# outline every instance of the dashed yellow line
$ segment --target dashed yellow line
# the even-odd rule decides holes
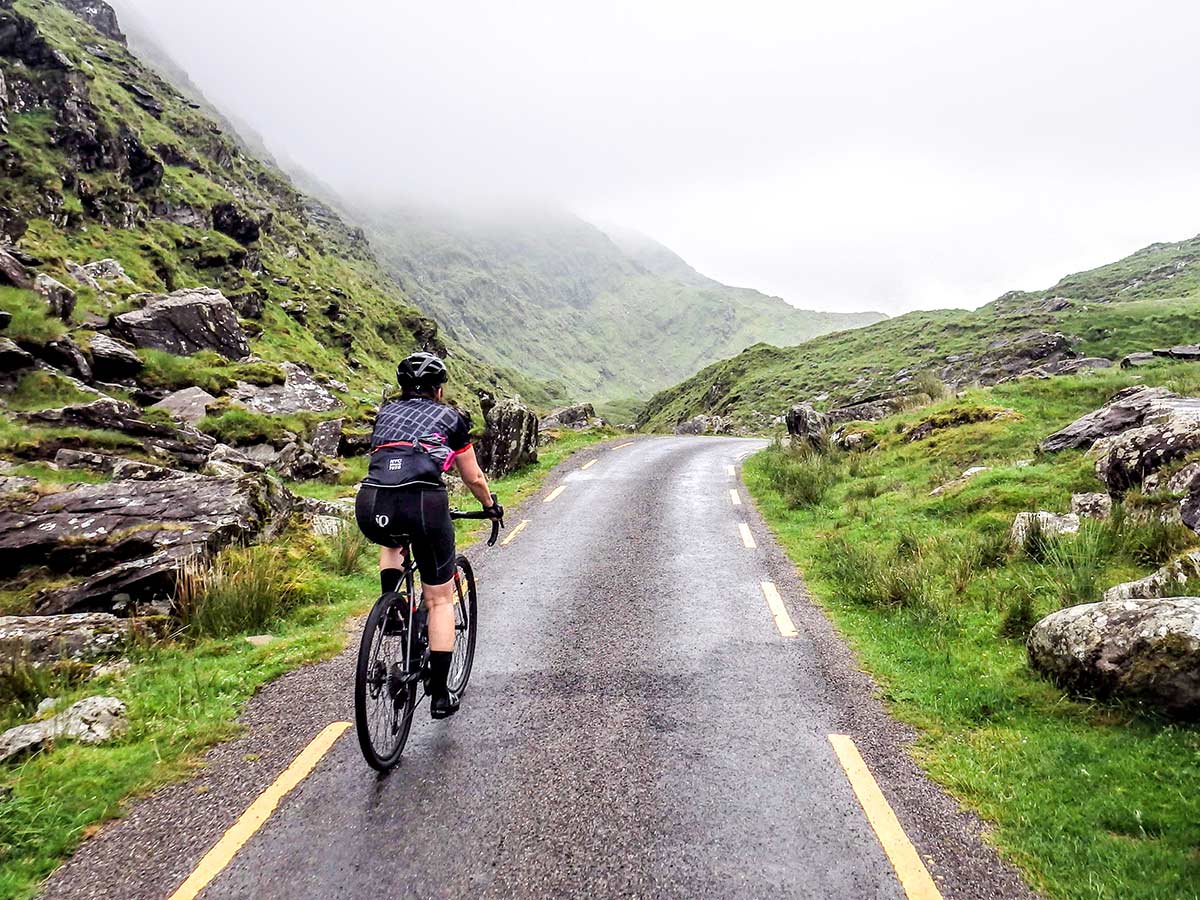
[[[285,796],[303,781],[338,739],[351,725],[347,722],[337,722],[326,727],[308,744],[276,780],[251,804],[237,821],[205,855],[184,883],[170,896],[169,900],[192,900],[229,864],[240,849],[264,824]]]
[[[623,449],[632,446],[636,442],[630,441],[617,446],[612,449],[616,450]]]
[[[549,503],[553,501],[563,493],[566,489],[566,485],[561,485],[555,489],[542,501],[545,503]]]
[[[518,524],[517,524],[509,534],[501,542],[501,546],[506,546],[512,542],[529,524],[529,520],[523,520]]]
[[[772,616],[782,637],[793,638],[798,636],[798,632],[775,585],[770,582],[762,582],[761,588]]]
[[[597,459],[593,459],[586,463],[581,466],[581,470],[586,470],[590,468],[595,465],[599,460]]]
[[[736,473],[734,465],[727,465],[726,467],[727,475],[731,477],[735,476]]]
[[[909,900],[942,900],[942,895],[903,829],[858,750],[852,739],[845,735],[829,735],[829,739],[859,802],[896,873],[902,887]]]
[[[744,546],[748,549],[756,549],[756,543],[747,523],[739,523],[738,527]]]
[[[738,506],[742,505],[742,503],[739,492],[735,489],[730,489],[730,495],[731,501],[734,506]]]

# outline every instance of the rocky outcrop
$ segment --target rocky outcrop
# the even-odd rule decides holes
[[[1192,344],[1152,350],[1152,354],[1157,357],[1183,361],[1200,361],[1200,345]]]
[[[89,349],[94,377],[101,382],[118,382],[135,376],[143,369],[144,365],[140,357],[127,346],[103,334],[96,334],[91,338]]]
[[[1074,374],[1113,367],[1114,363],[1111,359],[1095,357],[1087,357],[1072,359],[1064,359],[1038,366],[1026,372],[1023,377],[1031,377],[1044,378]]]
[[[0,374],[6,374],[18,372],[31,368],[36,364],[34,357],[11,340],[6,338],[0,338]]]
[[[1104,601],[1159,598],[1179,593],[1189,580],[1200,579],[1200,551],[1191,551],[1163,566],[1155,572],[1141,579],[1116,585],[1105,592],[1103,596]]]
[[[1014,378],[1037,367],[1053,365],[1077,356],[1064,334],[1039,331],[1031,331],[1020,335],[996,340],[979,356],[953,364],[944,372],[942,380],[955,383],[966,381],[977,381],[982,384],[992,384]]]
[[[69,375],[87,382],[93,381],[93,369],[87,357],[79,346],[69,337],[64,337],[57,340],[50,341],[44,345],[35,349],[36,354],[43,362]]]
[[[1091,492],[1087,493],[1077,493],[1072,496],[1071,503],[1071,512],[1081,518],[1086,518],[1096,520],[1106,520],[1110,518],[1112,513],[1113,503],[1111,496],[1104,493]]]
[[[329,390],[314,378],[309,372],[297,365],[286,362],[280,365],[286,376],[284,384],[263,386],[240,382],[228,392],[230,397],[255,412],[278,415],[302,412],[325,412],[339,408],[342,404]]]
[[[873,422],[881,420],[900,411],[902,404],[898,398],[883,398],[834,409],[825,414],[830,423],[835,425],[857,421],[864,422]]]
[[[597,417],[593,406],[589,403],[583,403],[556,409],[540,422],[540,429],[544,431],[549,429],[566,428],[581,429],[589,426]]]
[[[1127,355],[1120,360],[1120,367],[1123,369],[1128,369],[1140,367],[1155,362],[1157,357],[1151,352],[1136,352]]]
[[[1059,514],[1046,511],[1018,513],[1010,530],[1010,544],[1016,548],[1023,547],[1035,531],[1044,537],[1051,538],[1078,533],[1081,519],[1075,514]]]
[[[102,291],[112,284],[133,284],[121,264],[113,259],[107,258],[81,265],[68,261],[66,265],[68,273],[77,283],[97,291]]]
[[[126,43],[126,38],[120,27],[115,11],[108,3],[101,0],[59,0],[59,2],[93,27],[104,36],[123,45]]]
[[[162,400],[154,404],[149,408],[165,411],[177,420],[193,425],[205,417],[209,406],[216,402],[216,398],[199,387],[190,387],[172,393]]]
[[[226,235],[244,246],[249,246],[260,239],[263,226],[262,222],[239,208],[233,203],[216,204],[212,209],[213,229]]]
[[[1097,456],[1096,471],[1112,495],[1120,496],[1130,489],[1139,486],[1148,475],[1200,448],[1200,399],[1171,397],[1151,401],[1141,426],[1133,428],[1093,445],[1093,453]]]
[[[1054,453],[1072,449],[1088,449],[1099,439],[1116,435],[1143,424],[1155,401],[1177,396],[1166,389],[1139,387],[1126,388],[1117,393],[1101,408],[1080,418],[1041,441],[1040,448],[1043,452]]]
[[[106,613],[84,613],[64,615],[0,617],[0,662],[44,665],[67,661],[91,664],[122,656],[130,645],[147,641],[155,636],[155,631],[146,620],[133,618],[125,619]]]
[[[727,419],[719,416],[712,416],[700,414],[675,426],[674,433],[680,435],[705,435],[709,434],[718,435],[730,433],[731,425]]]
[[[501,476],[537,460],[537,450],[539,438],[539,423],[536,414],[518,401],[509,399],[497,401],[485,396],[482,400],[485,425],[484,433],[476,446],[480,464],[485,471],[494,476]]]
[[[119,480],[101,484],[76,485],[65,491],[29,499],[0,499],[0,578],[12,578],[30,568],[43,567],[55,576],[68,575],[80,579],[67,587],[45,591],[35,602],[39,614],[108,610],[119,600],[133,606],[160,604],[172,600],[178,565],[186,558],[207,555],[233,543],[243,544],[274,536],[283,526],[295,500],[279,483],[263,475],[247,475],[236,479],[184,476],[158,481]]]
[[[341,471],[340,467],[331,463],[328,457],[318,456],[309,445],[296,442],[287,444],[277,455],[271,464],[275,471],[285,478],[296,481],[307,480],[315,480],[334,481]]]
[[[185,473],[172,469],[136,460],[88,451],[81,451],[64,448],[59,450],[54,457],[54,463],[62,469],[83,468],[109,475],[116,479],[137,480],[160,480],[184,477]]]
[[[1200,597],[1114,600],[1068,608],[1052,614],[1034,625],[1027,642],[1029,664],[1067,690],[1088,697],[1138,701],[1169,714],[1187,719],[1200,718]]]
[[[1020,414],[1011,409],[986,406],[955,407],[928,415],[905,433],[906,441],[913,442],[923,440],[940,431],[976,423],[1020,418]]]
[[[0,762],[39,751],[56,741],[75,740],[88,744],[96,744],[106,742],[124,734],[129,729],[125,704],[115,697],[92,697],[77,702],[63,712],[47,720],[17,726],[0,734]]]
[[[230,301],[219,291],[211,289],[187,289],[164,295],[146,296],[144,308],[115,316],[112,322],[112,330],[120,337],[139,347],[156,349],[180,355],[188,355],[203,350],[213,350],[230,359],[240,360],[249,356],[249,345]]]
[[[830,423],[827,417],[815,409],[811,403],[801,403],[790,407],[785,416],[786,429],[793,441],[816,447],[825,446]]]
[[[217,444],[213,438],[185,426],[175,427],[145,420],[140,410],[132,405],[104,397],[90,403],[17,414],[18,418],[34,424],[102,429],[118,431],[140,439],[150,452],[192,469],[201,469],[207,460],[207,453]]]
[[[334,457],[338,455],[343,435],[344,420],[339,418],[324,421],[318,424],[314,430],[311,442],[312,452],[319,457]]]
[[[35,278],[33,284],[33,290],[44,298],[50,314],[64,321],[69,320],[75,306],[76,300],[75,292],[48,275],[38,274]]]

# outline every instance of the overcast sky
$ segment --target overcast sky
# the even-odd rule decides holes
[[[781,295],[796,305],[835,310],[883,310],[979,305],[1012,288],[1046,288],[1064,274],[1113,260],[1153,241],[1182,239],[1200,232],[1200,121],[1194,100],[1200,77],[1200,2],[855,0],[846,3],[673,0],[554,2],[459,0],[113,0],[115,7],[139,12],[160,43],[217,105],[256,126],[276,153],[292,158],[344,194],[381,197],[423,194],[465,202],[480,199],[561,204],[588,218],[634,227],[664,242],[709,276]]]

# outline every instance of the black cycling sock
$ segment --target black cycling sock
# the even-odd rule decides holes
[[[431,677],[430,684],[430,693],[435,696],[445,694],[447,690],[447,680],[453,656],[451,651],[430,651],[430,657],[429,661]]]
[[[400,583],[403,576],[403,570],[394,568],[389,568],[380,570],[381,592],[386,593],[399,590]]]

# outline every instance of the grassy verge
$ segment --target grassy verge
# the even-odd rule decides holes
[[[1072,701],[1027,668],[1022,640],[1032,622],[1060,606],[1092,601],[1111,584],[1147,573],[1172,554],[1197,542],[1189,531],[1132,523],[1146,499],[1134,496],[1109,524],[1087,524],[1078,538],[1008,547],[1007,530],[1017,512],[1034,509],[1067,510],[1071,492],[1099,489],[1089,462],[1079,452],[1039,458],[1036,442],[1141,376],[1110,372],[1099,376],[1012,383],[867,426],[878,440],[876,450],[855,456],[803,455],[775,447],[747,461],[744,475],[750,492],[820,602],[879,683],[894,714],[921,730],[916,757],[932,777],[995,825],[991,840],[1050,898],[1193,898],[1200,880],[1200,730],[1167,723],[1136,709]],[[944,428],[923,440],[909,441],[903,432],[930,416],[983,405],[1012,409],[1014,416]],[[1154,371],[1150,379],[1189,390],[1197,369],[1170,365]],[[929,492],[974,465],[991,469],[935,498]]]
[[[120,814],[125,800],[187,775],[207,747],[237,734],[236,718],[246,700],[266,683],[296,667],[333,656],[345,646],[347,618],[364,613],[377,592],[373,548],[355,540],[356,531],[320,541],[307,534],[292,534],[273,546],[223,553],[216,577],[196,573],[197,582],[186,589],[183,630],[170,643],[142,648],[133,654],[128,672],[79,683],[43,674],[32,677],[24,694],[5,697],[0,705],[0,729],[27,719],[43,695],[62,696],[59,709],[82,697],[101,694],[117,696],[127,704],[131,725],[128,735],[114,743],[91,747],[66,743],[0,770],[0,826],[0,897],[32,898],[41,880],[103,821]],[[539,463],[495,482],[498,490],[509,504],[535,492],[553,467],[579,449],[612,435],[604,432],[565,433],[540,453]],[[244,635],[267,630],[277,639],[262,648],[249,645]],[[21,471],[40,474],[32,465]]]

